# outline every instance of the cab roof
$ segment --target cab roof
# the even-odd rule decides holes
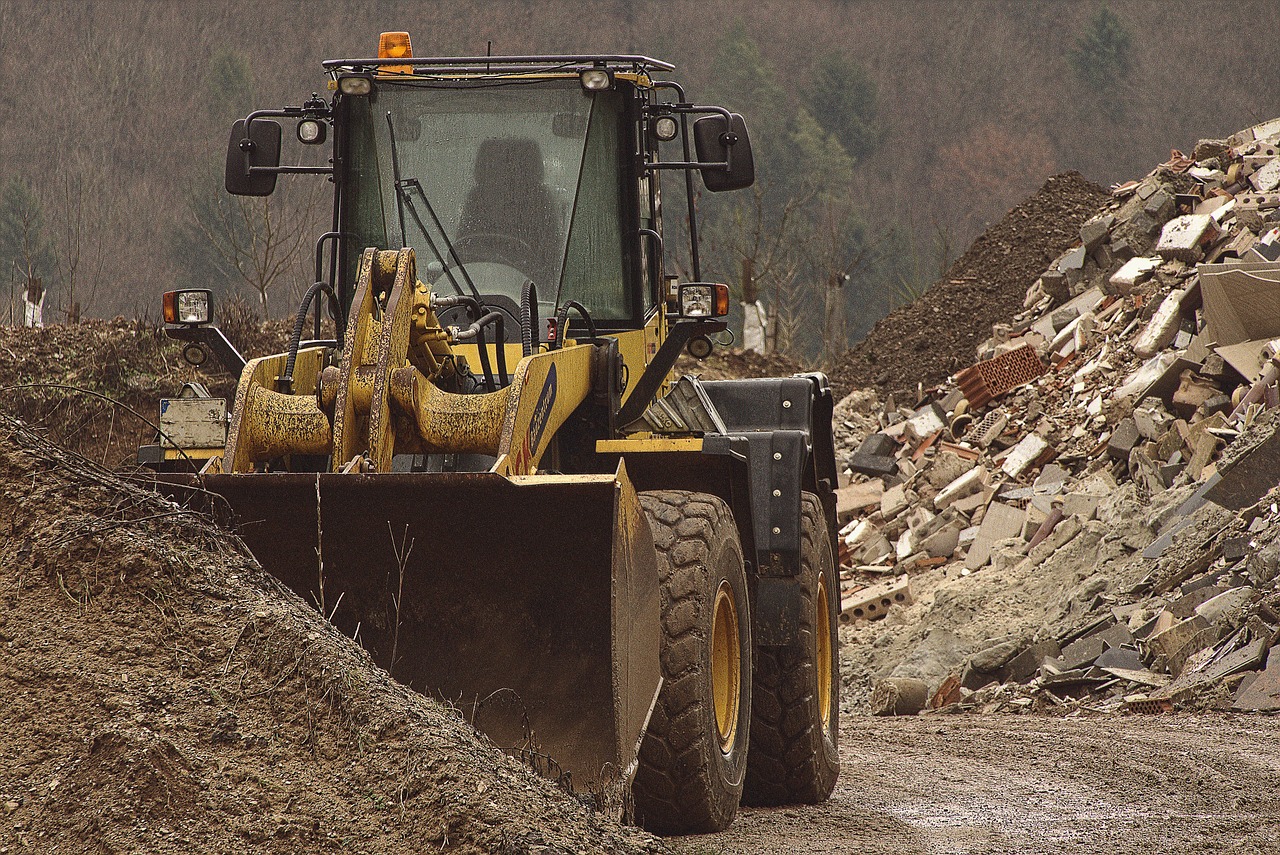
[[[455,57],[416,57],[339,59],[323,61],[323,66],[330,74],[372,72],[386,76],[385,66],[412,66],[412,73],[401,73],[406,77],[441,77],[486,75],[499,76],[553,74],[571,74],[593,69],[604,69],[616,73],[646,75],[652,72],[667,72],[675,70],[672,64],[642,55],[550,55]]]

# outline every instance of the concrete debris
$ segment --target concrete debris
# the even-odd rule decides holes
[[[1280,120],[1235,136],[1198,160],[1181,156],[1113,192],[1113,198],[1080,228],[1080,244],[1054,260],[974,353],[974,362],[906,407],[890,399],[871,412],[875,445],[843,448],[851,483],[875,483],[881,494],[840,519],[845,624],[870,618],[868,592],[916,579],[916,603],[869,636],[901,657],[878,675],[927,679],[934,690],[929,709],[1151,711],[1193,706],[1280,709],[1280,665],[1270,651],[1280,638],[1280,261],[1280,186]],[[1008,638],[983,640],[979,627],[997,627],[999,608],[1009,609]],[[1044,575],[1051,601],[1031,603],[1014,586],[1037,590],[1036,576]],[[901,642],[886,641],[887,627],[911,627]]]
[[[877,716],[916,715],[924,709],[930,697],[929,687],[923,680],[912,678],[890,678],[881,682],[875,687],[871,699],[871,713]]]
[[[893,605],[909,605],[912,601],[912,596],[909,577],[905,575],[879,584],[856,590],[842,598],[842,621],[865,619],[871,620],[884,617]]]

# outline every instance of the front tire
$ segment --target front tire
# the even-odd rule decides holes
[[[637,818],[646,829],[661,834],[708,833],[727,829],[736,814],[744,785],[751,723],[752,671],[748,592],[740,541],[730,508],[719,498],[709,494],[671,490],[645,492],[638,495],[650,523],[657,551],[661,599],[661,669],[664,682],[641,747],[633,792]]]
[[[815,494],[804,492],[801,497],[801,565],[798,579],[803,603],[803,616],[796,643],[784,646],[758,647],[755,652],[752,741],[743,802],[761,806],[822,802],[832,793],[838,774],[839,665],[836,608],[839,586],[823,507]]]

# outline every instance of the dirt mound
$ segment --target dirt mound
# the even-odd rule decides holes
[[[677,376],[685,374],[694,374],[705,380],[737,379],[761,377],[787,377],[804,369],[800,364],[781,354],[765,354],[745,350],[720,348],[703,360],[697,360],[685,353],[680,356],[674,369]]]
[[[652,851],[657,843],[598,814],[483,741],[457,713],[396,683],[310,607],[260,571],[239,543],[201,518],[49,444],[21,423],[0,416],[0,517],[6,521],[0,552],[0,757],[0,851],[85,852],[420,852],[426,850],[511,853]]]
[[[992,323],[1006,321],[1022,302],[1026,291],[1055,258],[1080,241],[1079,227],[1109,199],[1107,192],[1074,171],[1051,177],[1037,193],[1007,213],[1000,221],[982,234],[950,268],[945,277],[912,303],[879,320],[865,339],[847,353],[832,373],[837,399],[856,388],[874,386],[883,395],[912,396],[918,382],[930,387],[974,361],[975,348],[991,334]]]
[[[139,446],[154,441],[154,429],[160,398],[174,396],[185,382],[202,382],[214,396],[233,398],[236,378],[220,369],[212,359],[199,371],[182,361],[180,343],[168,338],[153,322],[116,320],[90,320],[74,325],[52,325],[44,328],[0,327],[0,410],[23,420],[62,446],[111,468],[132,465]],[[282,351],[286,345],[289,330],[284,322],[263,322],[235,308],[233,302],[223,331],[247,356]],[[115,406],[112,401],[121,402],[127,409]]]

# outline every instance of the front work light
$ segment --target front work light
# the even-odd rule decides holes
[[[211,291],[202,289],[168,291],[163,294],[163,315],[166,323],[196,326],[209,323],[212,319],[212,304]]]
[[[378,54],[378,59],[390,59],[409,58],[413,56],[410,35],[406,32],[385,32],[380,35]],[[382,74],[413,74],[413,65],[405,65],[381,65],[377,70]]]
[[[365,76],[345,76],[338,79],[338,86],[339,90],[343,95],[352,96],[366,96],[370,94],[372,86],[372,82],[370,78]]]
[[[728,316],[729,307],[729,290],[727,285],[719,283],[684,283],[679,286],[679,294],[680,316],[688,318],[711,318]]]
[[[674,140],[678,134],[679,127],[676,119],[670,116],[661,116],[655,120],[653,126],[655,138],[663,142],[668,142]]]
[[[613,79],[611,73],[605,68],[593,68],[580,71],[580,80],[582,88],[588,91],[599,91],[611,89],[613,85]]]
[[[324,122],[314,119],[304,119],[298,122],[296,132],[298,141],[307,145],[315,145],[323,143],[326,139],[327,129]]]

